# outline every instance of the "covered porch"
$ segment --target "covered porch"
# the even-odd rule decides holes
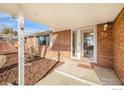
[[[120,48],[119,44],[123,43],[123,33],[122,31],[122,36],[120,32],[124,29],[123,27],[124,13],[123,4],[0,4],[0,9],[9,13],[15,16],[20,15],[26,19],[29,19],[35,22],[41,23],[49,26],[49,30],[45,31],[38,32],[25,37],[25,45],[26,49],[25,52],[33,55],[34,56],[38,55],[40,57],[54,60],[58,62],[65,62],[60,67],[55,67],[53,72],[50,73],[40,81],[37,83],[38,85],[61,84],[97,85],[119,85],[124,83],[124,77],[123,60],[119,59],[121,58],[123,59],[123,44]],[[118,36],[114,34],[118,32]],[[121,27],[118,26],[121,25]]]

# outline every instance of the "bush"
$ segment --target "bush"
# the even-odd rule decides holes
[[[8,27],[4,27],[3,30],[2,28],[0,34],[4,34],[11,35],[17,35],[17,32],[13,30],[13,29]]]

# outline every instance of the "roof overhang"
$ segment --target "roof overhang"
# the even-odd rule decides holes
[[[76,3],[78,4],[20,4],[0,4],[0,10],[3,11],[10,13],[13,15],[17,15],[18,13],[22,13],[26,19],[29,19],[33,21],[41,23],[47,25],[52,29],[55,31],[60,31],[68,29],[80,28],[88,26],[95,25],[100,23],[109,22],[113,21],[118,14],[124,6],[123,2],[122,4],[117,3],[119,4],[112,3],[114,4],[108,3],[110,4],[98,4],[100,3],[94,4],[80,4]],[[21,5],[21,9],[19,8]]]

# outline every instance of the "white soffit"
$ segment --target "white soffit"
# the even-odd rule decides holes
[[[113,3],[115,4],[21,4],[22,9],[24,13],[25,18],[29,19],[36,22],[50,26],[53,29],[55,29],[55,31],[59,31],[67,29],[79,28],[89,26],[99,24],[97,23],[102,23],[106,22],[113,21],[118,14],[124,6],[123,2],[122,4],[117,3],[119,4]],[[3,11],[8,12],[14,15],[16,15],[17,14],[19,10],[18,5],[20,4],[0,4],[0,10]]]

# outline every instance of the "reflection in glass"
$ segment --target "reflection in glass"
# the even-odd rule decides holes
[[[94,35],[93,31],[89,31],[91,32],[84,32],[84,33],[83,37],[84,35],[83,39],[84,37],[84,43],[83,41],[84,45],[84,57],[85,57],[89,58],[94,59]]]
[[[77,56],[76,51],[77,53],[77,33],[78,32],[74,31],[72,33],[72,41],[73,39],[72,44],[72,48],[73,52],[72,50],[73,54],[73,57],[76,57]]]

